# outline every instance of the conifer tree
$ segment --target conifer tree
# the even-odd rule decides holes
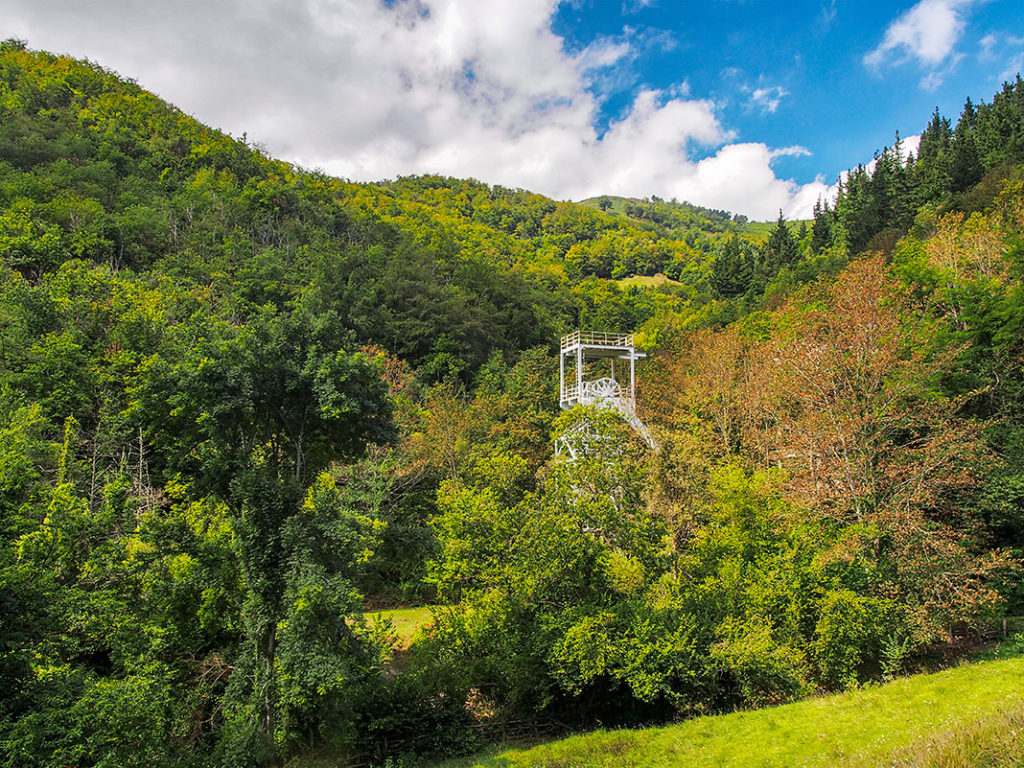
[[[977,114],[971,101],[968,97],[960,119],[954,131],[951,145],[950,172],[950,191],[957,193],[966,191],[979,182],[984,174],[975,138],[975,126]]]
[[[777,221],[762,249],[761,258],[763,275],[769,279],[783,267],[791,264],[799,259],[799,249],[796,241],[780,209]]]
[[[922,134],[918,152],[917,176],[925,199],[937,199],[950,188],[950,145],[953,138],[949,120],[941,116],[936,107],[928,126]]]
[[[750,258],[741,246],[738,236],[733,235],[724,245],[713,262],[711,281],[712,287],[724,298],[731,298],[744,294],[750,286],[752,275],[752,267]]]
[[[815,204],[813,212],[813,222],[811,230],[811,252],[818,255],[832,244],[834,213],[830,208],[827,200],[819,199]]]

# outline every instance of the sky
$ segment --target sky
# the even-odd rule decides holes
[[[90,59],[160,95],[201,121],[257,144],[277,158],[358,182],[437,172],[537,192],[565,201],[605,194],[673,199],[747,215],[756,220],[808,218],[815,200],[831,195],[839,173],[894,142],[897,130],[911,150],[935,107],[955,121],[966,99],[988,102],[1004,81],[1024,71],[1024,0],[791,0],[333,0],[0,0],[0,38],[20,37],[32,48]]]

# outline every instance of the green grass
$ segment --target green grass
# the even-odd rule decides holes
[[[888,765],[955,768],[1024,765],[1024,657],[964,665],[935,674],[914,676],[886,684],[767,709],[699,718],[673,726],[632,731],[601,731],[525,749],[496,749],[484,755],[442,763],[443,768],[585,768],[598,767],[632,768],[670,766],[705,768],[789,766],[841,766],[849,768]]]
[[[892,768],[1006,768],[1024,766],[1024,706],[1019,705],[997,715],[979,718],[969,722],[956,724],[953,728],[942,731],[899,750]]]
[[[747,234],[754,236],[756,240],[760,241],[766,239],[777,223],[774,219],[772,220],[763,222],[757,221],[748,222],[742,225],[742,231]],[[794,230],[799,228],[801,220],[787,221],[787,224]],[[809,227],[814,221],[808,219],[807,223]]]
[[[619,286],[624,288],[634,286],[654,288],[664,285],[682,285],[677,281],[673,280],[660,273],[650,276],[643,276],[637,275],[619,279],[615,281]]]
[[[418,630],[423,627],[427,627],[433,623],[432,606],[391,609],[365,613],[367,621],[372,621],[377,617],[390,620],[394,627],[397,637],[396,647],[403,649],[409,647]]]

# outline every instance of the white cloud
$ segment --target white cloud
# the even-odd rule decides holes
[[[773,114],[778,108],[782,99],[790,93],[780,86],[773,86],[771,87],[763,87],[754,89],[751,94],[751,105],[759,109],[762,114]]]
[[[923,90],[929,92],[936,92],[941,85],[944,79],[944,74],[937,71],[932,71],[922,77],[919,83],[919,87]]]
[[[993,57],[993,52],[998,41],[996,34],[989,33],[982,37],[979,41],[980,50],[979,55],[979,60],[991,60]]]
[[[788,219],[810,218],[814,203],[828,192],[828,187],[820,178],[808,184],[800,185],[776,177],[770,163],[781,154],[795,154],[794,149],[775,152],[762,143],[727,144],[713,156],[700,160],[692,174],[678,180],[671,194],[680,199],[701,199],[711,207],[746,213],[759,221],[775,219],[780,209]]]
[[[902,63],[912,57],[925,67],[936,68],[950,57],[962,33],[965,23],[961,12],[978,0],[922,0],[890,24],[881,43],[864,57],[863,62],[870,67],[878,67],[896,57],[896,63]]]
[[[830,0],[827,4],[823,3],[821,7],[821,17],[822,23],[826,26],[830,26],[837,16],[837,0]]]
[[[1018,54],[1007,62],[1006,68],[999,74],[999,82],[1013,82],[1018,74],[1024,73],[1024,54]]]
[[[996,79],[998,83],[1013,81],[1018,73],[1024,72],[1024,54],[1019,50],[1024,44],[1024,38],[1005,34],[998,34],[989,32],[979,40],[978,61],[990,66],[999,66],[1001,69]]]
[[[31,46],[93,59],[136,80],[205,122],[262,143],[274,156],[356,180],[373,180],[406,174],[438,172],[533,190],[564,200],[604,193],[673,197],[762,218],[773,218],[780,207],[791,216],[806,216],[824,183],[803,185],[777,178],[771,165],[779,152],[759,143],[726,144],[735,137],[720,124],[714,103],[689,97],[683,83],[668,91],[641,90],[626,113],[601,135],[596,128],[601,106],[591,87],[596,79],[631,60],[637,38],[602,40],[580,53],[570,54],[549,25],[559,0],[399,0],[389,3],[353,0],[182,0],[172,3],[138,3],[131,0],[0,0],[6,33],[26,38]],[[785,92],[767,88],[760,99],[770,112]]]
[[[920,144],[921,136],[920,134],[913,135],[901,138],[901,153],[904,159],[905,159],[911,155],[917,156]]]
[[[627,42],[603,38],[584,49],[582,53],[577,56],[576,60],[581,70],[586,72],[611,66],[630,55],[632,48]]]
[[[622,7],[622,12],[625,14],[637,13],[646,8],[655,6],[659,0],[623,0]]]

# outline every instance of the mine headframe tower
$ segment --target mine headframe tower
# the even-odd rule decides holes
[[[560,369],[560,405],[565,411],[579,405],[591,405],[616,410],[652,449],[657,447],[650,432],[637,415],[635,394],[636,372],[636,361],[647,356],[635,351],[633,334],[586,331],[577,331],[561,338]],[[585,435],[565,435],[556,446],[556,452],[575,459],[577,447]],[[587,431],[585,423],[576,431]]]

